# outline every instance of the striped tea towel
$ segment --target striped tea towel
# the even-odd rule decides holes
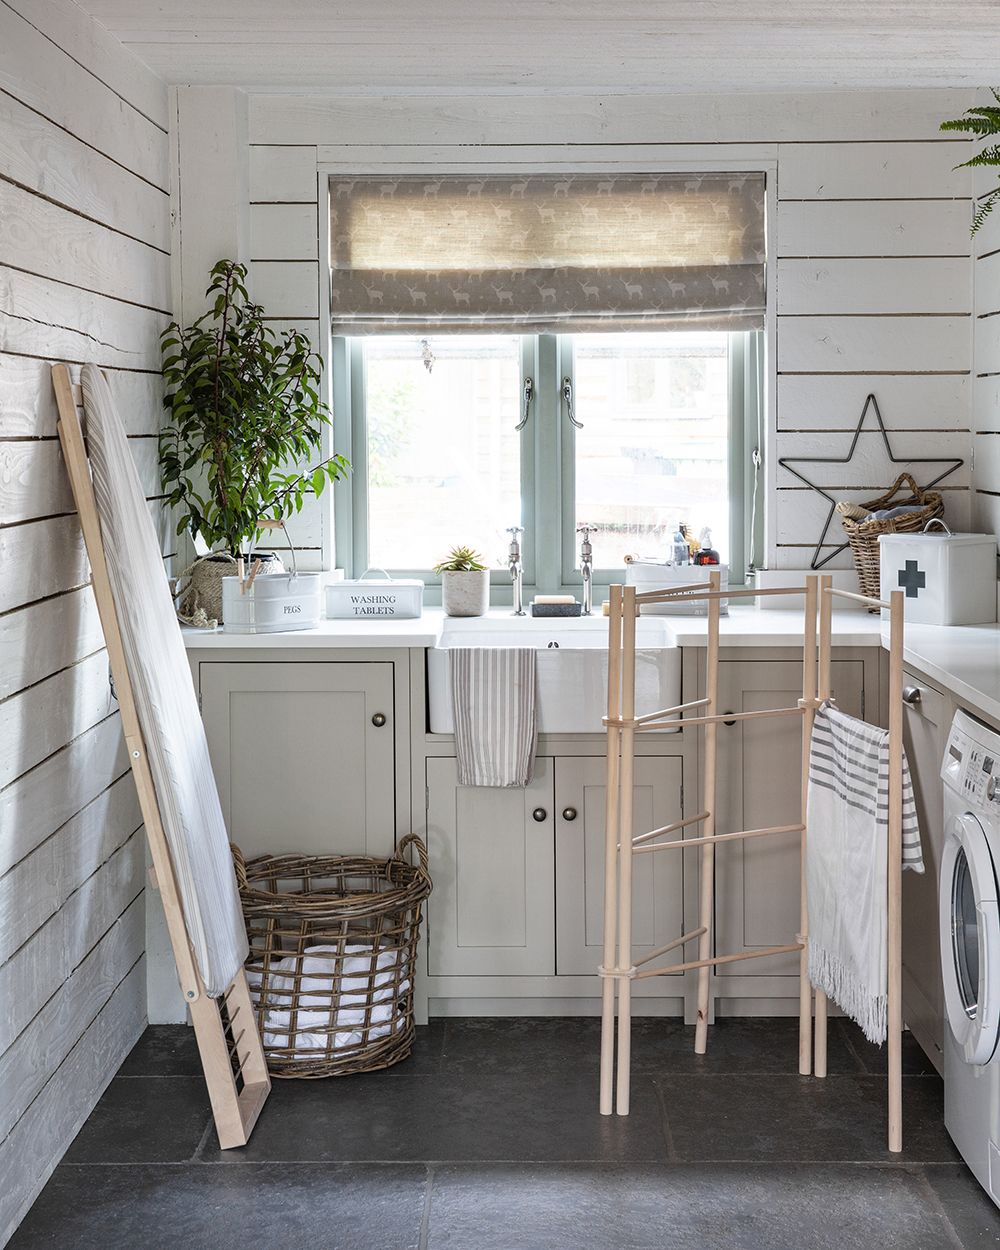
[[[530,648],[479,648],[454,648],[450,650],[450,679],[459,784],[464,786],[523,787],[531,781],[537,738],[536,689],[536,652]]]
[[[810,980],[861,1026],[867,1038],[878,1045],[885,1041],[887,1026],[887,876],[889,733],[843,713],[830,703],[824,703],[816,713],[810,749],[807,822],[808,962]],[[905,755],[903,761],[903,868],[924,872],[911,778]]]

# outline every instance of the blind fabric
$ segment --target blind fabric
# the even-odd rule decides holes
[[[478,330],[518,333],[685,329],[745,330],[764,326],[764,175],[759,173],[704,174],[412,177],[332,179],[331,184],[332,323],[338,334],[467,332]]]

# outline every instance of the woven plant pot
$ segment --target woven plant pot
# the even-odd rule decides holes
[[[183,621],[190,622],[201,609],[208,621],[223,622],[223,596],[222,581],[224,577],[237,575],[238,567],[237,560],[227,553],[220,552],[196,559],[177,579],[177,589],[175,593],[178,615]],[[283,564],[278,556],[271,552],[258,552],[248,558],[247,572],[257,558],[262,560],[262,573],[283,572]]]
[[[414,833],[403,839],[389,859],[358,856],[263,855],[246,862],[237,846],[232,848],[250,950],[245,970],[270,1072],[277,1077],[313,1079],[375,1071],[394,1065],[409,1056],[415,1034],[413,988],[423,902],[432,890],[425,844]],[[418,864],[407,861],[409,847],[416,851]]]

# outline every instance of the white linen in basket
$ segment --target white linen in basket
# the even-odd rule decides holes
[[[249,951],[228,839],[191,676],[154,527],[128,445],[128,441],[105,378],[98,368],[87,364],[82,371],[88,451],[108,570],[138,715],[194,957],[209,996],[222,996],[239,971]]]
[[[334,944],[307,947],[302,957],[291,955],[273,962],[269,968],[263,1032],[264,1046],[302,1053],[326,1051],[332,1040],[333,1049],[347,1049],[365,1044],[392,1033],[398,1020],[405,1019],[405,1010],[392,1008],[394,972],[402,952],[394,949],[377,953],[375,978],[371,978],[373,947],[350,943],[342,949]],[[262,965],[251,965],[246,970],[252,1000],[257,1006],[261,1000]],[[299,973],[302,985],[294,1025],[290,1009],[295,982],[290,973]],[[368,1002],[372,1003],[367,1033],[363,1030]],[[409,988],[409,979],[403,978],[398,989],[402,996]],[[340,973],[339,993],[334,1003],[335,973]]]

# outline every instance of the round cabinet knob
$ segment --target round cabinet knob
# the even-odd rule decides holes
[[[731,720],[724,720],[723,723],[725,726],[730,727],[737,723],[735,719]],[[732,709],[728,709],[722,715],[732,715]]]
[[[562,816],[564,820],[570,822],[575,820],[578,814],[577,809],[571,806],[567,806],[563,811]]]
[[[545,821],[547,818],[547,810],[541,807],[537,807],[532,812],[532,817],[535,821],[540,823]]]
[[[372,716],[371,721],[375,727],[383,727],[386,723],[386,715],[380,712],[377,712]]]
[[[901,695],[903,702],[911,706],[920,704],[922,697],[922,690],[917,686],[905,686]]]

